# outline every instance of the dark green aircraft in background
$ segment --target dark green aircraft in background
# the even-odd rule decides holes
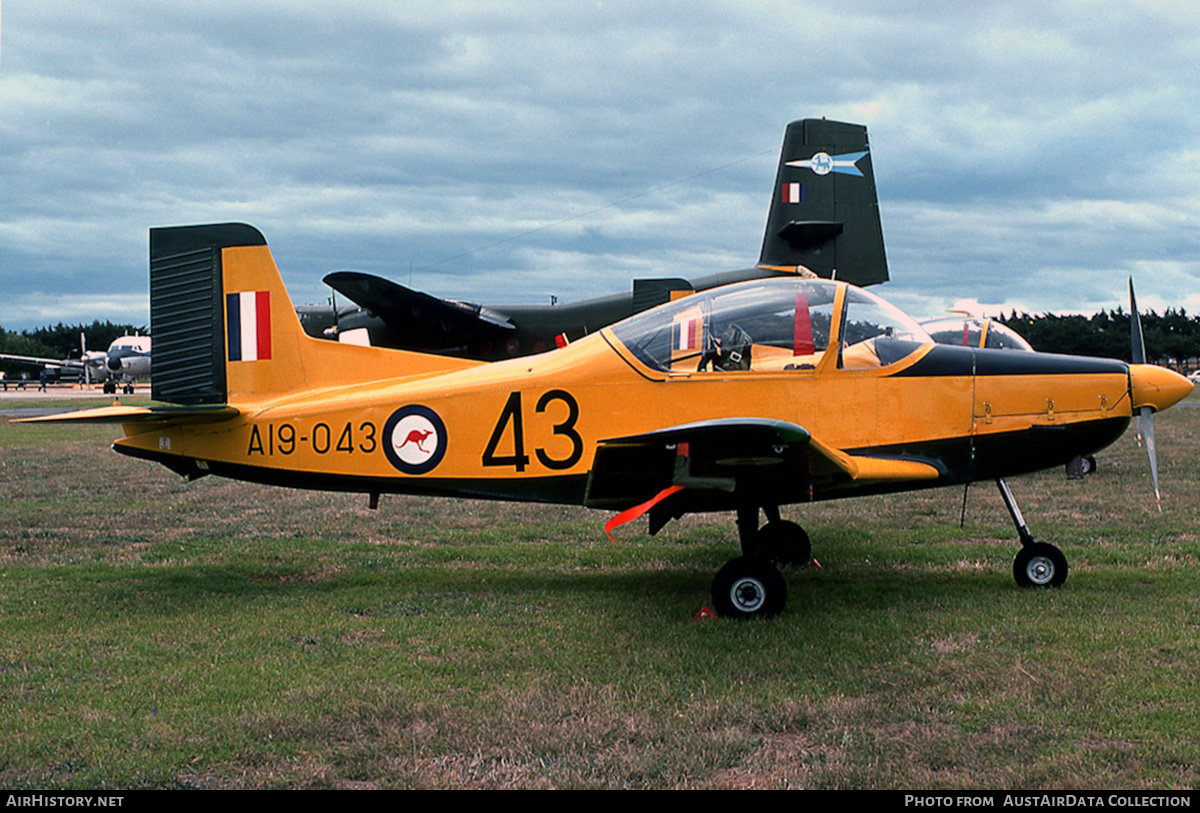
[[[865,126],[819,119],[805,119],[787,125],[759,263],[754,267],[691,278],[634,279],[631,291],[572,303],[545,305],[481,305],[458,300],[439,299],[376,276],[344,270],[326,275],[324,282],[355,304],[335,309],[328,306],[302,306],[296,310],[308,334],[348,342],[484,360],[497,360],[543,352],[670,300],[678,292],[689,293],[756,278],[793,275],[831,277],[861,286],[884,282],[888,277],[874,176]]]

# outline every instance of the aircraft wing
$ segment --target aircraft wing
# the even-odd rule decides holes
[[[589,477],[586,504],[593,507],[621,508],[652,499],[668,488],[681,487],[692,494],[693,504],[707,509],[736,504],[735,492],[751,494],[761,504],[802,502],[813,498],[814,493],[866,482],[932,480],[942,473],[936,465],[920,460],[849,453],[820,442],[801,426],[786,421],[754,418],[733,418],[697,422],[638,435],[600,441]]]
[[[390,334],[389,345],[424,352],[436,352],[482,341],[505,341],[514,329],[514,325],[502,316],[476,304],[440,299],[405,287],[385,279],[360,272],[340,271],[326,275],[324,282],[365,310],[377,316],[387,324]]]
[[[4,354],[0,354],[0,360],[21,362],[55,367],[76,368],[82,369],[85,365],[82,361],[74,360],[55,359]]]

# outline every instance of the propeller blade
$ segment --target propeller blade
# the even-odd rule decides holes
[[[1156,449],[1153,426],[1153,408],[1149,406],[1142,406],[1139,411],[1139,420],[1144,432],[1145,444],[1149,458],[1157,506],[1160,513],[1162,513],[1161,498],[1158,479]]]
[[[1160,513],[1162,512],[1160,492],[1158,478],[1156,449],[1153,426],[1153,407],[1141,406],[1137,413],[1137,438],[1140,446],[1144,438],[1150,464],[1157,506]],[[1143,334],[1134,291],[1133,280],[1130,276],[1129,285],[1130,295],[1131,351],[1133,364],[1146,364],[1146,358]]]
[[[1131,355],[1133,364],[1145,364],[1145,351],[1139,313],[1137,307],[1132,276],[1129,280],[1130,300],[1131,344]],[[1140,410],[1136,417],[1136,425],[1135,438],[1140,448],[1143,444],[1143,435],[1142,414]]]
[[[1146,364],[1145,349],[1139,312],[1137,308],[1132,277],[1131,276],[1129,281],[1130,299],[1131,341],[1132,362],[1136,364]]]

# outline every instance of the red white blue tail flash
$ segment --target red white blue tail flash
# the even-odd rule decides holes
[[[226,296],[227,313],[227,341],[229,361],[252,361],[267,360],[271,358],[271,328],[269,291],[230,293]]]

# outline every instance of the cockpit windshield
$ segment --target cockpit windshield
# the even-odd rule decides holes
[[[615,336],[645,365],[661,371],[767,371],[813,369],[827,349],[836,324],[840,324],[839,366],[850,368],[891,364],[930,340],[917,323],[881,299],[861,289],[845,285],[846,297],[838,297],[838,283],[826,280],[794,279],[756,280],[697,293],[613,325]]]
[[[1010,349],[1033,353],[1033,347],[1015,331],[1001,323],[991,319],[982,319],[968,316],[960,317],[951,316],[920,323],[926,331],[937,343],[981,348]]]

